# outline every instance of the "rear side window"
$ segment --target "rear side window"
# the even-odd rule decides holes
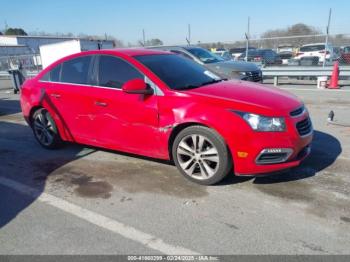
[[[144,79],[144,76],[136,69],[131,65],[125,61],[119,58],[112,56],[108,56],[102,55],[104,56],[100,56],[99,63],[99,67],[98,76],[99,86],[109,87],[116,88],[120,89],[124,83],[130,80],[137,79]]]
[[[88,77],[90,64],[91,60],[91,56],[82,56],[84,57],[80,57],[64,62],[62,66],[61,77],[61,82],[80,84],[88,84]]]
[[[304,46],[300,48],[300,51],[303,52],[321,51],[325,49],[325,45],[314,45],[310,46]]]
[[[58,65],[54,68],[45,74],[41,79],[43,81],[58,82],[60,81],[61,65],[62,64]]]

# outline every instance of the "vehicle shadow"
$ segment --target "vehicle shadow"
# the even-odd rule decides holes
[[[20,124],[0,121],[0,160],[1,158],[0,173],[0,229],[6,225],[16,217],[20,213],[33,203],[41,194],[45,190],[45,185],[49,175],[55,170],[63,166],[68,163],[83,157],[94,152],[94,150],[87,150],[79,145],[69,146],[61,150],[57,150],[53,151],[44,149],[35,141],[31,130],[28,126]],[[15,187],[25,185],[35,189],[35,193],[28,195],[22,193]]]
[[[17,113],[21,112],[20,104],[18,100],[13,100],[5,98],[0,98],[0,116],[8,115]]]
[[[256,184],[269,184],[286,182],[299,180],[311,177],[317,175],[321,171],[332,165],[336,160],[341,153],[342,149],[341,145],[338,139],[331,135],[320,131],[314,131],[314,139],[312,143],[312,149],[311,153],[308,158],[303,161],[300,166],[279,174],[275,174],[268,176],[259,177],[255,177],[253,183]]]

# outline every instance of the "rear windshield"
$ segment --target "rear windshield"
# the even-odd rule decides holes
[[[229,52],[234,53],[242,53],[246,51],[246,48],[234,48],[229,50],[231,51]]]
[[[211,82],[219,77],[214,74],[207,71],[207,69],[196,63],[191,60],[182,57],[177,55],[167,55],[151,55],[135,56],[136,59],[151,70],[155,74],[172,89],[180,90],[181,89],[190,89],[195,88],[201,86],[205,83]]]
[[[303,52],[321,51],[325,49],[325,45],[314,45],[310,46],[304,46],[300,48],[300,51]]]

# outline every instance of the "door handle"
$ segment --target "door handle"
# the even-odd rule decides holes
[[[60,98],[62,96],[60,94],[56,94],[54,93],[50,95],[55,98]]]
[[[100,102],[96,101],[95,104],[95,105],[103,107],[106,107],[108,104],[104,102]]]

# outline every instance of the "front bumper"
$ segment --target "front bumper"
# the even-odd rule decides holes
[[[244,72],[244,74],[246,75],[242,76],[241,80],[253,82],[262,82],[263,78],[262,77],[262,73],[259,69],[259,71],[252,71]]]
[[[313,137],[313,131],[310,119],[310,131],[306,133],[299,133],[305,130],[300,128],[299,123],[302,123],[310,117],[306,111],[303,114],[297,117],[293,117],[286,119],[287,129],[285,132],[252,132],[241,139],[246,142],[238,146],[236,144],[236,148],[229,146],[232,153],[234,165],[234,173],[239,176],[247,176],[271,173],[298,166],[311,152],[311,144]]]

